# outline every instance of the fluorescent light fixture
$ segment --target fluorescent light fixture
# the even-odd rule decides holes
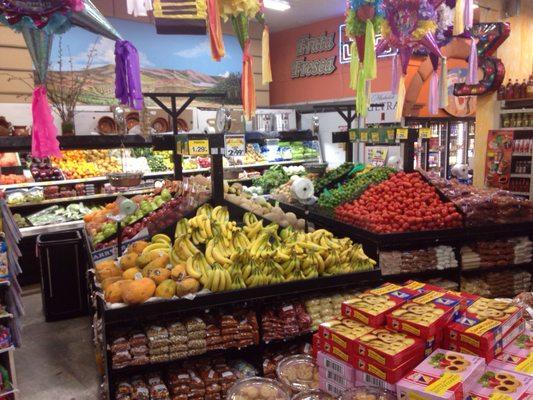
[[[479,7],[480,6],[476,3],[473,4],[473,9],[478,9]]]
[[[291,7],[289,3],[287,1],[283,0],[264,0],[264,7],[272,10],[281,11],[286,11],[290,9]]]

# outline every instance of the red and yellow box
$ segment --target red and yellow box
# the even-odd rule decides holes
[[[409,372],[419,364],[425,358],[424,354],[412,357],[400,365],[394,368],[389,368],[379,364],[371,360],[360,358],[357,361],[357,369],[363,372],[365,372],[382,380],[390,384],[394,384],[404,377]]]
[[[430,290],[407,302],[391,312],[386,316],[388,328],[407,333],[421,338],[428,339],[436,336],[443,327],[451,321],[456,312],[458,312],[462,301],[461,297],[446,292]]]
[[[485,358],[486,362],[489,363],[503,353],[504,349],[519,336],[525,331],[525,321],[521,318],[502,338],[501,340],[497,341],[493,347],[489,349],[478,348],[456,341],[451,341],[448,336],[441,347],[447,349],[454,351],[467,354],[474,355]]]
[[[375,289],[369,290],[343,302],[341,310],[343,316],[352,319],[357,320],[367,325],[374,327],[379,327],[384,326],[386,319],[386,314],[401,306],[402,304],[419,295],[419,292],[391,283],[386,283]]]
[[[445,341],[454,342],[468,345],[473,348],[486,351],[492,349],[521,318],[523,314],[523,309],[510,302],[490,299],[472,295],[468,295],[469,306],[456,320],[450,323],[445,328]]]
[[[357,356],[373,363],[392,369],[397,367],[416,356],[423,360],[425,348],[425,341],[419,338],[414,337],[401,332],[397,332],[384,328],[380,328],[372,331],[361,336],[357,339]]]
[[[338,318],[326,322],[319,325],[318,335],[320,339],[319,350],[323,350],[329,354],[339,357],[342,361],[350,363],[354,362],[357,351],[358,342],[355,340],[359,337],[371,332],[373,328],[351,319],[347,318]]]

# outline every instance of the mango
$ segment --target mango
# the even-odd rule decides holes
[[[110,285],[118,281],[123,279],[123,277],[121,276],[113,276],[103,280],[101,284],[103,290],[105,291],[109,285]]]
[[[122,280],[118,280],[120,281],[115,282],[108,286],[104,293],[106,301],[112,303],[118,303],[123,302],[123,284],[128,281]]]
[[[179,281],[183,279],[187,276],[186,266],[182,264],[177,264],[172,268],[171,273],[171,278],[177,281]]]
[[[199,281],[194,278],[190,277],[187,277],[181,281],[176,283],[176,287],[175,292],[176,292],[176,296],[180,297],[184,296],[188,294],[196,293],[200,290],[200,285]]]
[[[97,270],[96,271],[96,277],[99,282],[103,282],[106,278],[114,277],[123,275],[122,274],[122,270],[119,268],[113,263],[114,264],[108,264],[103,267],[101,267]]]

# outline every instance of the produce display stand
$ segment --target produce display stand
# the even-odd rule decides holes
[[[415,148],[415,143],[419,138],[419,129],[392,127],[386,128],[367,128],[349,129],[348,131],[332,133],[332,143],[343,143],[347,145],[347,148],[353,148],[353,144],[365,143],[383,146],[396,146],[400,145],[403,163],[403,171],[410,172],[414,170]],[[347,151],[345,162],[353,162],[353,157]]]

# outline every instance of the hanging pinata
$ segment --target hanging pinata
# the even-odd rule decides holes
[[[250,120],[256,112],[256,97],[253,70],[253,57],[250,53],[251,40],[249,34],[249,26],[250,20],[255,19],[263,25],[262,52],[262,83],[266,84],[272,81],[269,46],[269,32],[268,27],[265,22],[262,0],[207,0],[208,28],[208,32],[210,39],[212,56],[214,60],[219,61],[223,58],[225,54],[221,24],[221,20],[225,22],[230,20],[243,52],[243,64],[241,86],[241,91],[244,113],[246,120]]]
[[[116,79],[116,97],[124,104],[136,109],[141,109],[143,101],[140,78],[140,71],[138,53],[134,46],[127,41],[123,40],[121,36],[93,4],[88,0],[50,0],[44,1],[0,0],[0,22],[23,34],[24,39],[30,53],[36,72],[36,85],[33,92],[32,109],[33,126],[32,131],[32,155],[39,157],[55,156],[61,157],[56,129],[53,120],[52,112],[47,99],[46,80],[50,56],[54,35],[66,32],[73,26],[77,26],[115,41]]]
[[[366,115],[369,92],[370,93],[369,82],[377,77],[377,63],[374,42],[375,34],[380,32],[381,28],[381,24],[384,18],[384,11],[382,5],[382,0],[348,0],[346,14],[346,32],[351,41],[350,86],[356,93],[356,113],[359,115]]]
[[[398,92],[397,119],[401,119],[405,97],[405,79],[410,58],[415,48],[422,46],[427,49],[433,66],[433,72],[430,83],[430,94],[429,103],[431,112],[437,114],[439,106],[445,108],[447,100],[447,76],[446,59],[441,52],[437,44],[434,34],[437,28],[435,7],[441,4],[443,0],[383,0],[385,16],[382,26],[383,39],[379,42],[376,48],[376,55],[380,54],[390,47],[397,49],[398,54],[393,61],[393,90]],[[440,58],[441,62],[441,70],[440,87],[437,71]]]

